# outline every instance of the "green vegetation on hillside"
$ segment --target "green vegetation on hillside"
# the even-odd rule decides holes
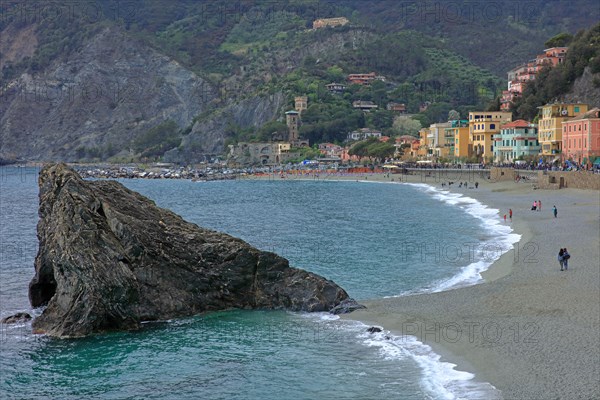
[[[395,151],[395,147],[390,143],[380,141],[375,136],[359,142],[350,148],[349,153],[351,155],[361,157],[361,158],[366,157],[381,162],[387,158],[391,157]]]
[[[586,31],[581,31],[576,34],[570,44],[564,62],[552,68],[545,68],[541,70],[534,81],[526,86],[522,97],[518,99],[513,106],[513,110],[519,118],[533,120],[538,112],[538,107],[557,99],[569,92],[577,78],[582,75],[586,67],[589,67],[592,73],[600,73],[600,23]],[[595,85],[600,91],[600,81],[595,81]]]

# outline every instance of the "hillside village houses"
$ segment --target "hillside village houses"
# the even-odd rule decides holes
[[[521,96],[525,87],[528,82],[535,80],[537,73],[544,67],[553,67],[563,62],[569,47],[554,47],[545,50],[534,59],[524,64],[519,65],[508,72],[508,89],[502,92],[501,103],[500,107],[501,111],[509,111],[512,104],[516,98]]]
[[[327,84],[326,87],[327,89],[330,93],[339,94],[343,93],[347,88],[346,85],[332,82],[334,83]]]
[[[405,104],[391,102],[386,105],[386,109],[389,111],[397,112],[398,113],[405,114],[407,113],[406,106]]]
[[[378,108],[378,107],[374,102],[370,101],[357,100],[353,102],[353,108],[362,110],[364,112],[369,112]]]
[[[365,86],[369,86],[373,81],[377,80],[385,82],[385,77],[378,75],[374,72],[369,73],[361,73],[349,74],[347,78],[350,83]]]
[[[589,109],[588,104],[554,102],[540,107],[535,121],[514,120],[509,106],[516,96],[520,96],[527,83],[535,79],[541,68],[563,63],[567,47],[555,47],[546,50],[530,62],[515,68],[509,72],[508,90],[504,93],[500,111],[469,111],[468,119],[462,120],[454,110],[449,116],[449,122],[435,123],[421,129],[418,137],[406,136],[395,138],[395,158],[440,161],[475,161],[481,163],[512,163],[522,160],[551,163],[571,161],[581,164],[591,165],[600,155],[600,108]],[[298,137],[302,112],[308,108],[308,96],[295,96],[294,109],[286,112],[287,137],[274,137],[271,143],[242,143],[230,146],[230,159],[242,163],[269,165],[287,162],[294,156],[294,148],[309,146],[308,141]],[[325,159],[359,162],[359,158],[348,154],[354,142],[376,137],[382,142],[390,139],[380,131],[366,127],[347,133],[345,145],[326,143],[319,144],[319,151]],[[349,74],[348,81],[360,85],[369,85],[373,80],[384,79],[373,72],[366,74]],[[367,113],[379,107],[372,101],[357,100],[352,103],[353,107]],[[386,106],[387,111],[404,114],[406,110],[405,104],[389,102]],[[344,84],[332,83],[326,86],[331,93],[342,93],[347,89]],[[423,102],[419,110],[426,110],[431,103]]]
[[[235,145],[229,145],[229,153],[228,157],[230,164],[237,165],[273,165],[286,163],[294,157],[293,149],[300,147],[309,147],[309,141],[299,137],[299,129],[301,121],[301,111],[307,108],[307,96],[299,96],[295,98],[295,110],[286,111],[287,138],[283,138],[274,136],[272,142],[263,142],[255,143],[241,142]]]
[[[362,128],[355,131],[348,133],[347,140],[350,141],[355,141],[364,140],[368,138],[373,137],[381,138],[382,136],[382,132],[376,130],[372,130],[368,128]]]

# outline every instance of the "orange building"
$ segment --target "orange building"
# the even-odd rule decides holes
[[[593,162],[596,157],[600,156],[600,108],[595,108],[579,116],[562,122],[562,141],[563,155],[564,159],[572,160],[576,162],[585,164],[589,162]]]
[[[370,85],[372,81],[377,80],[385,81],[384,80],[386,79],[382,76],[378,76],[375,72],[370,72],[372,73],[360,74],[361,73],[355,74],[349,74],[347,78],[352,84],[365,85]]]

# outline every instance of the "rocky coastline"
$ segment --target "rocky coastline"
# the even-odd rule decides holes
[[[35,263],[35,276],[30,283],[29,298],[33,307],[45,307],[44,312],[31,323],[34,332],[62,338],[79,337],[106,331],[139,329],[143,321],[164,320],[212,311],[232,309],[278,309],[313,312],[322,311],[347,312],[359,307],[344,290],[333,282],[310,272],[291,267],[287,260],[273,253],[261,251],[234,237],[199,227],[166,210],[159,208],[150,200],[114,181],[103,180],[86,181],[64,164],[52,164],[43,168],[39,175],[40,197],[38,232],[39,248]]]

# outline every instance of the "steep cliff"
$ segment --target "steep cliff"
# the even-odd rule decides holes
[[[174,213],[157,207],[153,202],[113,181],[85,181],[63,164],[45,166],[39,177],[40,199],[38,231],[39,249],[35,262],[36,275],[30,283],[29,296],[33,307],[47,305],[43,313],[32,322],[34,331],[60,337],[78,337],[102,331],[138,329],[142,321],[169,319],[209,311],[232,309],[283,309],[301,311],[350,311],[357,306],[338,285],[313,273],[290,267],[287,260],[272,253],[257,250],[241,240],[188,223]]]
[[[586,67],[582,76],[576,79],[570,92],[565,95],[563,100],[566,102],[583,103],[590,105],[590,108],[600,106],[600,73],[593,74],[590,67]]]
[[[37,74],[25,73],[4,85],[0,107],[0,157],[16,156],[32,160],[77,160],[89,149],[106,157],[113,155],[123,149],[128,150],[132,140],[164,121],[173,120],[180,129],[188,126],[196,115],[204,111],[216,97],[215,91],[210,84],[174,61],[133,39],[117,27],[110,27],[102,30],[87,42],[82,51],[73,53],[64,60],[56,60],[51,67]]]

